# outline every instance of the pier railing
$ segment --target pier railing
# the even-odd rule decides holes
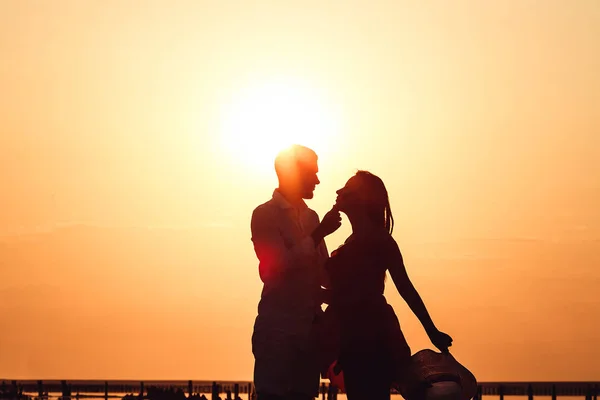
[[[64,399],[68,399],[93,396],[107,399],[117,394],[146,394],[148,388],[171,389],[180,390],[190,397],[201,394],[208,394],[212,400],[219,400],[223,394],[227,400],[240,400],[240,394],[247,394],[249,399],[255,398],[254,386],[251,381],[183,381],[151,380],[145,381],[123,380],[0,380],[0,393],[27,394],[35,398],[46,399],[49,393],[57,393]],[[545,396],[550,397],[554,400],[560,397],[583,397],[587,400],[596,400],[600,391],[600,382],[480,382],[478,386],[478,393],[473,400],[481,400],[483,396],[493,396],[503,400],[505,396],[515,396],[526,397],[531,400],[536,396]],[[326,383],[321,383],[321,400],[337,398],[337,390]]]

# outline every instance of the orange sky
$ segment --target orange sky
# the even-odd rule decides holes
[[[441,328],[454,335],[456,355],[483,380],[600,380],[598,273],[600,258],[600,74],[600,4],[596,0],[483,2],[333,1],[326,3],[199,1],[65,1],[29,3],[11,0],[0,2],[0,188],[0,367],[0,377],[249,379],[253,371],[249,337],[261,286],[249,237],[250,210],[268,198],[275,184],[270,143],[295,139],[307,129],[306,141],[320,152],[322,182],[310,204],[321,216],[330,208],[337,190],[357,167],[378,173],[387,183],[397,224],[395,235],[405,255],[410,274]],[[241,118],[233,105],[264,102],[274,81],[299,97],[293,112],[303,107],[316,112],[290,118],[276,101],[253,115],[283,116],[243,132],[256,140],[231,135],[227,127]],[[413,350],[428,346],[426,337],[397,294],[388,291]],[[350,231],[347,224],[327,242],[335,249]]]

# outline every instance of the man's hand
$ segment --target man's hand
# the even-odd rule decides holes
[[[334,207],[327,213],[326,213],[321,222],[319,227],[323,230],[323,238],[331,234],[337,230],[341,225],[341,216],[339,211]]]
[[[337,230],[341,225],[341,216],[339,211],[334,207],[327,213],[326,213],[318,227],[314,231],[311,236],[312,236],[316,246],[327,236],[331,234]]]

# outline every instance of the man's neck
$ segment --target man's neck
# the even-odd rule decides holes
[[[298,195],[295,191],[287,190],[287,189],[280,186],[277,190],[293,208],[298,208],[304,204],[302,197]]]

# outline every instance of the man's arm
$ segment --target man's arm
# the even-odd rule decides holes
[[[302,259],[316,256],[315,240],[310,234],[289,248],[285,244],[278,228],[277,224],[276,217],[272,211],[265,207],[259,207],[252,213],[251,225],[252,239],[256,255],[259,260],[259,274],[262,281],[266,283],[276,278],[281,272],[287,268],[292,268],[297,265],[302,265]]]

